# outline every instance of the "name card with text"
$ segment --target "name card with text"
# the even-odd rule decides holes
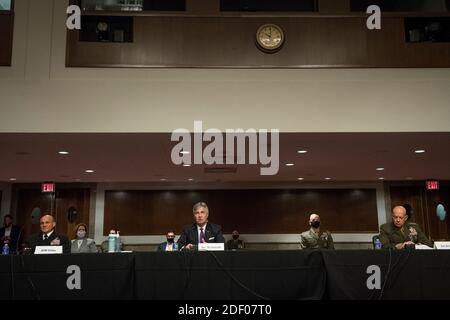
[[[434,243],[434,247],[439,250],[450,250],[450,241],[435,241]]]
[[[34,254],[62,254],[63,252],[63,247],[61,246],[36,246]]]
[[[199,243],[198,246],[198,251],[224,251],[224,243]]]

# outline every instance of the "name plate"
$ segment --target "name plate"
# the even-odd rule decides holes
[[[439,250],[450,250],[450,241],[438,241],[434,242],[434,247]]]
[[[199,243],[198,246],[198,251],[224,251],[224,243]]]
[[[415,247],[416,250],[425,250],[434,249],[426,245],[420,244],[416,244]]]
[[[62,254],[63,252],[63,247],[61,246],[36,246],[34,254]]]

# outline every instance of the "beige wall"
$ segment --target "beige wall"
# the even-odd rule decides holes
[[[16,0],[13,67],[0,67],[0,132],[166,132],[182,127],[192,130],[193,120],[204,120],[204,128],[278,128],[284,131],[309,132],[450,131],[450,69],[384,69],[274,70],[148,69],[65,69],[65,10],[68,0]]]

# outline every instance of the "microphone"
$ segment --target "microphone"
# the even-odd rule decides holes
[[[22,227],[20,227],[19,235],[18,235],[15,246],[15,251],[16,255],[19,255],[20,251],[19,248],[19,244],[21,235],[24,228]]]

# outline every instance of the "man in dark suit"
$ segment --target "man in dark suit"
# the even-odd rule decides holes
[[[71,246],[67,236],[57,234],[55,229],[56,223],[53,216],[49,215],[45,215],[40,218],[40,226],[41,232],[37,234],[31,235],[27,242],[32,249],[32,253],[34,253],[36,246],[57,246],[61,245],[63,248],[63,253],[70,253],[71,249]]]
[[[166,236],[167,241],[160,244],[159,245],[157,249],[157,251],[178,251],[178,244],[174,242],[175,236],[174,232],[173,231],[169,231]]]
[[[8,243],[10,250],[11,253],[15,253],[17,249],[17,245],[19,244],[19,239],[21,235],[21,229],[18,225],[13,225],[13,217],[8,214],[4,216],[3,228],[0,229],[0,244],[1,248],[5,243]]]
[[[179,248],[183,249],[192,249],[193,245],[197,245],[200,243],[225,243],[225,240],[223,236],[221,226],[214,224],[208,222],[209,210],[207,205],[203,202],[198,202],[193,207],[193,212],[195,219],[195,223],[191,225],[184,227],[183,231],[178,241]]]

